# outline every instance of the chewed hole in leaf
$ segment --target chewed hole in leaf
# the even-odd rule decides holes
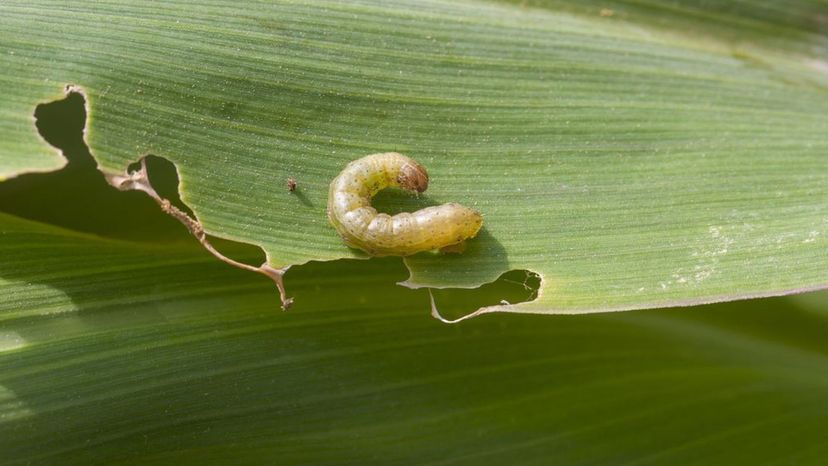
[[[94,167],[95,163],[88,151],[83,138],[83,132],[86,122],[85,98],[78,92],[71,92],[63,99],[52,102],[37,105],[34,114],[39,134],[51,145],[61,150],[69,164]]]
[[[153,202],[140,192],[119,192],[111,188],[97,169],[97,165],[84,141],[83,131],[86,123],[85,99],[80,93],[70,91],[64,99],[38,105],[34,112],[37,129],[42,138],[60,150],[68,162],[62,169],[51,172],[23,174],[0,183],[0,210],[20,217],[69,229],[108,237],[141,241],[160,241],[186,238],[186,232],[182,230],[175,220],[161,213]]]
[[[113,189],[99,170],[85,142],[83,133],[87,116],[84,96],[78,92],[68,92],[66,98],[37,106],[35,113],[37,129],[44,139],[62,151],[69,162],[64,168],[55,172],[23,174],[0,184],[0,210],[20,217],[108,237],[148,242],[191,241],[191,237],[172,216],[165,215],[154,201],[144,193],[136,191],[121,191]],[[193,216],[192,210],[182,202],[178,193],[179,180],[175,166],[165,158],[149,155],[142,159],[153,190],[187,215]],[[254,269],[266,260],[262,249],[256,246],[209,236],[210,245]],[[128,166],[127,173],[141,170],[142,160]]]
[[[127,168],[127,173],[135,173],[145,169],[146,179],[154,192],[161,198],[169,202],[191,219],[196,220],[194,212],[181,199],[179,189],[180,180],[175,165],[164,157],[148,154],[140,160],[131,164]],[[217,252],[229,259],[243,263],[255,268],[266,261],[266,257],[263,250],[257,246],[214,236],[206,232],[202,232],[208,242]]]
[[[179,180],[178,173],[174,164],[165,158],[150,154],[144,157],[147,175],[152,186],[158,195],[167,200],[190,216],[194,217],[192,210],[182,201],[179,192]],[[127,170],[129,173],[140,170],[141,166],[141,161],[129,165]]]
[[[341,306],[352,306],[393,318],[404,306],[400,306],[400,300],[413,302],[422,307],[422,318],[428,318],[429,306],[429,291],[425,289],[409,289],[393,284],[408,276],[408,271],[399,259],[394,257],[382,257],[369,260],[344,260],[325,262],[311,262],[290,269],[285,281],[288,288],[295,294],[296,304],[294,311],[301,312],[326,313],[328,309],[337,309]],[[497,281],[472,289],[431,289],[441,313],[445,310],[445,319],[450,320],[468,315],[481,308],[500,305],[505,301],[514,304],[529,301],[536,298],[542,280],[536,273],[525,270],[513,270],[503,274]],[[346,286],[352,291],[345,297],[328,291]],[[314,283],[310,286],[294,287],[296,283]],[[346,318],[334,312],[330,318]],[[376,283],[368,288],[365,283]]]
[[[443,318],[450,321],[472,314],[479,309],[502,305],[506,306],[531,301],[537,298],[542,279],[537,273],[527,270],[511,270],[501,275],[496,281],[474,289],[435,289],[431,291],[434,297],[435,304]]]

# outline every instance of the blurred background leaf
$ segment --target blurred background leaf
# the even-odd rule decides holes
[[[714,305],[691,310],[666,310],[574,317],[487,315],[455,327],[428,318],[426,292],[397,287],[389,280],[407,275],[399,260],[343,261],[303,266],[287,281],[298,301],[289,313],[273,311],[277,296],[268,280],[221,264],[195,246],[177,243],[152,245],[112,241],[4,216],[0,219],[0,445],[5,464],[259,464],[263,463],[380,464],[818,464],[826,457],[828,316],[806,310],[789,298]],[[442,296],[445,308],[457,311],[468,303],[465,296]],[[498,300],[505,290],[488,293],[488,300]]]

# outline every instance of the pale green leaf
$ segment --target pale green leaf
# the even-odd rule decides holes
[[[72,83],[85,92],[90,110],[87,139],[102,171],[118,174],[148,152],[169,159],[180,170],[182,197],[210,234],[263,247],[274,267],[360,256],[343,245],[324,217],[328,183],[348,161],[373,152],[399,150],[421,161],[430,170],[432,182],[426,197],[418,202],[390,195],[383,205],[391,210],[452,201],[476,207],[485,215],[485,229],[462,256],[421,255],[407,259],[411,286],[470,287],[494,280],[507,270],[526,269],[543,278],[538,300],[501,310],[574,313],[694,303],[818,288],[828,284],[828,89],[823,2],[690,2],[652,3],[508,2],[411,0],[390,2],[165,2],[117,3],[4,2],[0,7],[3,139],[23,146],[1,148],[18,161],[34,142],[31,107]],[[290,195],[285,186],[288,177],[296,178],[300,191]]]
[[[46,172],[61,168],[67,163],[57,150],[43,143],[35,126],[34,112],[37,105],[46,101],[54,100],[64,97],[60,91],[56,92],[53,83],[27,83],[21,87],[20,77],[7,71],[0,74],[0,86],[4,92],[0,100],[0,182],[23,173]],[[0,50],[0,52],[14,56],[15,49]],[[0,41],[6,32],[0,30]],[[0,64],[4,64],[4,60],[0,57]]]

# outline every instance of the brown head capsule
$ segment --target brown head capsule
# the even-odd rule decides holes
[[[428,174],[424,167],[412,159],[410,162],[404,163],[402,167],[400,167],[398,176],[397,177],[397,182],[399,186],[405,189],[419,193],[423,192],[427,189],[429,180]]]

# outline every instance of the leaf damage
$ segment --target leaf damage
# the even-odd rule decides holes
[[[169,200],[160,196],[151,184],[146,163],[147,156],[142,156],[139,161],[140,169],[132,171],[127,170],[123,173],[103,173],[108,183],[120,191],[137,190],[145,193],[157,203],[163,212],[173,217],[183,224],[207,251],[220,260],[234,267],[262,274],[271,279],[276,285],[279,291],[282,310],[287,310],[293,304],[293,298],[288,297],[284,283],[284,275],[290,266],[278,269],[270,266],[266,261],[259,266],[252,266],[233,259],[223,254],[214,247],[200,222],[177,207]]]
[[[108,185],[120,191],[139,191],[149,196],[163,212],[185,226],[188,232],[197,239],[202,246],[216,258],[227,264],[240,269],[265,275],[275,283],[279,291],[282,310],[287,310],[293,303],[293,298],[288,296],[284,281],[285,274],[291,266],[277,268],[270,265],[268,260],[257,266],[251,265],[234,259],[223,253],[216,247],[196,215],[177,195],[180,190],[178,168],[172,161],[155,155],[145,154],[122,172],[112,172],[101,167],[92,155],[87,142],[87,130],[86,119],[91,113],[89,97],[85,89],[78,85],[71,84],[64,86],[64,99],[40,104],[47,105],[65,101],[69,106],[82,107],[71,117],[82,120],[77,129],[79,133],[78,144],[83,145],[89,162],[78,160],[84,169],[94,170],[101,174]],[[443,317],[437,309],[433,293],[429,287],[430,304],[433,316],[442,322],[454,323],[487,313],[502,312],[512,304],[505,300],[494,306],[481,305],[479,309],[454,320]],[[163,160],[174,173],[175,193],[170,192],[165,196],[153,181],[157,175],[155,162]],[[519,302],[536,299],[540,282],[530,287],[525,280],[519,286],[530,292],[527,298],[520,297],[512,300]],[[37,125],[38,133],[43,140],[63,153],[67,150],[60,141],[54,141]],[[295,180],[291,178],[288,182],[289,192],[296,195]],[[509,282],[508,272],[495,281],[499,283]],[[410,288],[419,288],[407,282],[399,282],[400,285]],[[519,271],[529,277],[539,275],[526,271]],[[468,290],[486,287],[495,283],[488,283]],[[166,180],[162,180],[161,186],[168,188]],[[463,313],[470,307],[466,301]],[[153,164],[147,164],[152,158]]]

